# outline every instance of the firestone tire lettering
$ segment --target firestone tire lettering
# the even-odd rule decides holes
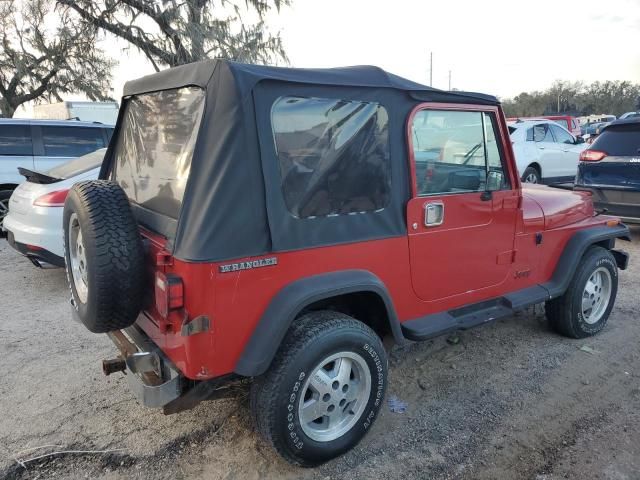
[[[385,392],[388,363],[384,349],[378,336],[366,325],[346,315],[334,312],[322,311],[304,315],[296,320],[287,334],[269,370],[263,375],[255,379],[251,393],[251,406],[257,429],[268,442],[289,462],[302,466],[316,466],[353,448],[371,427],[382,405]],[[305,386],[311,374],[319,362],[335,353],[349,351],[361,356],[371,377],[371,388],[364,408],[351,428],[333,440],[317,441],[307,436],[301,426],[298,411],[299,402],[304,400],[301,396],[306,390]]]

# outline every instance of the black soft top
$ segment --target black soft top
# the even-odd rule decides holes
[[[304,84],[382,88],[390,88],[412,92],[429,92],[434,101],[441,102],[462,103],[499,104],[497,97],[480,93],[456,91],[447,92],[429,87],[390,73],[376,66],[354,66],[334,68],[288,68],[246,64],[224,60],[206,60],[169,69],[125,83],[123,97],[161,90],[176,88],[192,85],[204,88],[213,80],[214,73],[219,65],[225,65],[217,73],[232,76],[237,84],[239,95],[244,98],[251,93],[257,83],[264,80],[271,80]]]
[[[406,123],[413,108],[422,102],[477,104],[491,106],[500,104],[495,97],[476,93],[443,91],[427,87],[371,66],[319,69],[302,69],[249,65],[223,60],[209,60],[173,68],[126,83],[118,121],[101,173],[101,179],[109,176],[127,102],[136,95],[190,86],[199,87],[206,91],[204,112],[195,147],[179,219],[165,218],[134,204],[133,211],[140,223],[166,236],[175,257],[184,261],[203,262],[225,261],[299,249],[402,236],[406,234],[405,205],[410,196]],[[285,205],[281,188],[281,179],[271,122],[271,110],[276,100],[286,96],[312,97],[374,103],[384,108],[388,116],[389,149],[391,168],[391,197],[386,208],[356,215],[341,215],[301,219],[293,216]]]

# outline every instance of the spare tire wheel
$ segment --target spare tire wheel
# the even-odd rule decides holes
[[[129,327],[134,323],[142,305],[144,274],[144,255],[141,237],[126,194],[116,183],[104,179],[76,183],[70,191],[65,202],[63,221],[66,271],[74,307],[80,320],[93,333],[104,333]]]

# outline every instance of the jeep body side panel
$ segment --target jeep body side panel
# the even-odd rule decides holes
[[[263,374],[269,366],[286,332],[297,315],[307,306],[317,301],[345,294],[359,292],[373,292],[381,298],[385,306],[390,328],[396,341],[402,341],[403,337],[392,300],[385,286],[380,279],[370,272],[363,270],[347,270],[322,274],[300,279],[284,287],[271,302],[255,328],[235,368],[235,373],[247,376],[253,376]]]
[[[172,312],[166,322],[155,311],[153,297],[148,300],[144,313],[139,316],[137,323],[187,378],[201,380],[232,373],[271,302],[289,285],[299,280],[344,271],[366,271],[371,273],[353,291],[379,291],[379,284],[371,278],[377,278],[385,286],[392,301],[397,318],[409,318],[409,310],[413,310],[415,299],[411,289],[406,237],[395,238],[328,247],[240,258],[219,263],[186,262],[173,258],[168,266],[154,263],[154,259],[162,256],[162,245],[156,237],[149,246],[149,269],[179,276],[184,284],[184,311]],[[201,315],[208,315],[210,327],[207,331],[188,336],[181,335],[183,322]],[[272,343],[276,350],[280,339],[267,330],[262,340]],[[336,280],[334,287],[346,287]],[[148,289],[152,294],[154,287],[150,282]],[[154,282],[150,274],[149,281]]]
[[[566,290],[581,258],[589,246],[596,244],[609,248],[613,247],[616,238],[629,240],[629,230],[624,224],[612,227],[604,226],[596,226],[575,231],[564,246],[555,266],[553,275],[549,281],[531,286],[485,301],[403,322],[402,330],[405,337],[412,340],[421,341],[458,329],[466,329],[508,316],[517,311],[562,295]],[[614,256],[620,269],[626,269],[628,256],[625,252],[613,250]],[[520,275],[516,272],[517,277],[527,277],[530,275]]]

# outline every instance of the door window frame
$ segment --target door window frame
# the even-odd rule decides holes
[[[411,198],[424,198],[424,195],[419,195],[417,190],[418,188],[416,170],[415,154],[413,146],[412,126],[416,115],[421,111],[426,110],[442,110],[468,112],[478,112],[482,113],[493,114],[496,120],[496,124],[498,131],[496,141],[500,143],[498,146],[498,150],[501,156],[503,167],[509,182],[509,187],[500,191],[508,191],[520,188],[520,180],[518,175],[514,173],[515,167],[515,160],[512,148],[505,148],[505,145],[511,146],[511,141],[508,133],[508,129],[501,109],[497,106],[477,105],[449,103],[423,102],[415,106],[411,111],[405,124],[406,134],[406,143],[408,151],[408,156],[410,179]],[[483,192],[479,191],[477,192],[464,192],[464,194],[475,194]],[[486,153],[486,130],[484,133],[485,151]],[[440,195],[449,195],[452,193],[445,193]]]

